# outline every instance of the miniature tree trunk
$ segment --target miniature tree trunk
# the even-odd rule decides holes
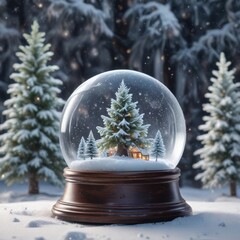
[[[39,183],[37,177],[35,173],[30,173],[29,175],[28,182],[29,180],[28,194],[39,194]]]
[[[237,196],[237,184],[235,179],[231,179],[230,182],[230,196],[235,197]]]
[[[117,150],[116,155],[119,156],[128,156],[128,151],[127,147],[123,144],[119,143],[117,146]]]

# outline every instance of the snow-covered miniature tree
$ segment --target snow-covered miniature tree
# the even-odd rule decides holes
[[[143,125],[143,118],[144,114],[139,114],[139,110],[137,107],[137,102],[132,102],[132,94],[129,93],[129,88],[125,85],[124,81],[122,81],[118,90],[115,94],[117,99],[111,99],[111,107],[107,109],[109,117],[105,116],[101,116],[103,120],[105,127],[96,127],[101,137],[99,144],[99,148],[103,151],[113,147],[117,147],[116,155],[123,156],[128,156],[128,148],[133,144],[140,147],[144,147],[148,142],[146,138],[148,133],[148,129],[150,125]]]
[[[85,160],[86,154],[86,143],[84,137],[82,137],[80,141],[77,153],[77,159],[81,160],[79,159],[81,159]]]
[[[209,87],[209,92],[204,96],[209,99],[209,103],[203,104],[203,110],[209,114],[209,115],[202,117],[205,123],[198,128],[206,133],[198,137],[198,138],[204,146],[195,152],[196,155],[200,155],[201,160],[194,165],[195,168],[199,168],[203,170],[203,172],[198,174],[195,179],[199,180],[200,179],[205,187],[210,188],[220,186],[226,183],[230,183],[230,193],[232,196],[236,196],[236,185],[240,178],[240,100],[240,93],[239,91],[240,83],[235,83],[233,82],[235,70],[228,70],[228,68],[231,63],[226,61],[225,55],[221,53],[219,62],[217,63],[218,71],[213,71],[212,86]]]
[[[34,194],[39,193],[39,181],[42,180],[59,185],[62,183],[62,170],[64,166],[64,162],[61,154],[58,137],[59,133],[59,123],[60,111],[65,101],[56,96],[60,93],[59,87],[63,82],[52,77],[50,74],[59,68],[56,66],[50,66],[46,64],[54,54],[49,51],[50,44],[44,44],[45,38],[45,34],[39,31],[39,25],[34,21],[30,35],[24,34],[27,45],[19,47],[20,51],[17,53],[20,63],[14,64],[14,68],[17,72],[10,76],[15,82],[9,85],[8,92],[10,99],[5,101],[6,110],[2,113],[6,116],[6,120],[0,127],[4,132],[0,137],[1,146],[0,151],[1,156],[0,161],[0,176],[9,184],[20,181],[28,180],[29,186],[29,193]]]
[[[166,149],[163,141],[162,135],[160,131],[161,130],[158,130],[155,137],[154,141],[153,141],[151,153],[156,159],[156,162],[158,158],[164,158],[166,153]]]
[[[86,156],[92,159],[92,158],[97,157],[98,153],[97,144],[96,146],[96,141],[92,132],[91,130],[87,139],[86,146]]]

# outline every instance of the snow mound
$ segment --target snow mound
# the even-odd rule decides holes
[[[45,240],[45,238],[43,237],[37,237],[33,240]]]
[[[86,239],[86,234],[81,232],[68,232],[63,239],[66,240],[86,240],[87,238]]]
[[[145,161],[140,159],[136,159],[125,157],[118,157],[113,157],[101,158],[97,158],[90,160],[86,160],[82,161],[78,160],[72,161],[69,167],[73,170],[95,171],[137,171],[156,170],[163,170],[172,169],[174,168],[172,164],[163,160],[153,161]]]
[[[27,225],[27,227],[32,228],[38,228],[43,226],[46,225],[55,224],[53,222],[41,220],[32,220],[34,221],[30,221]]]
[[[19,222],[21,221],[17,218],[14,218],[12,222]]]

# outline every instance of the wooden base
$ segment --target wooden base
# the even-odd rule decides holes
[[[180,174],[180,170],[176,168],[172,170],[155,171],[114,172],[76,171],[65,168],[64,175],[66,179],[66,184],[65,191],[62,197],[53,207],[52,212],[54,217],[63,220],[75,222],[105,224],[126,224],[141,223],[163,221],[168,221],[178,217],[186,216],[192,214],[192,209],[181,196],[178,183]]]

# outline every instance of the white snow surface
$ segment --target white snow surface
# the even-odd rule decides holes
[[[127,157],[113,156],[110,157],[96,158],[84,160],[76,160],[71,162],[69,167],[74,170],[95,171],[135,171],[156,170],[162,170],[173,169],[174,167],[171,163],[163,160],[158,159],[158,161],[147,161],[140,159],[135,159]]]
[[[187,188],[180,189],[183,196],[193,209],[193,215],[187,217],[177,218],[169,222],[127,225],[92,225],[76,223],[70,223],[58,220],[51,217],[51,211],[52,207],[63,192],[63,189],[55,188],[45,184],[41,186],[43,193],[33,196],[26,195],[27,186],[23,184],[7,187],[0,181],[0,240],[7,240],[13,239],[22,240],[50,240],[54,239],[59,240],[138,240],[202,240],[224,240],[228,239],[235,240],[239,240],[240,212],[240,198],[231,198],[226,195],[228,189],[222,189],[215,191]]]

